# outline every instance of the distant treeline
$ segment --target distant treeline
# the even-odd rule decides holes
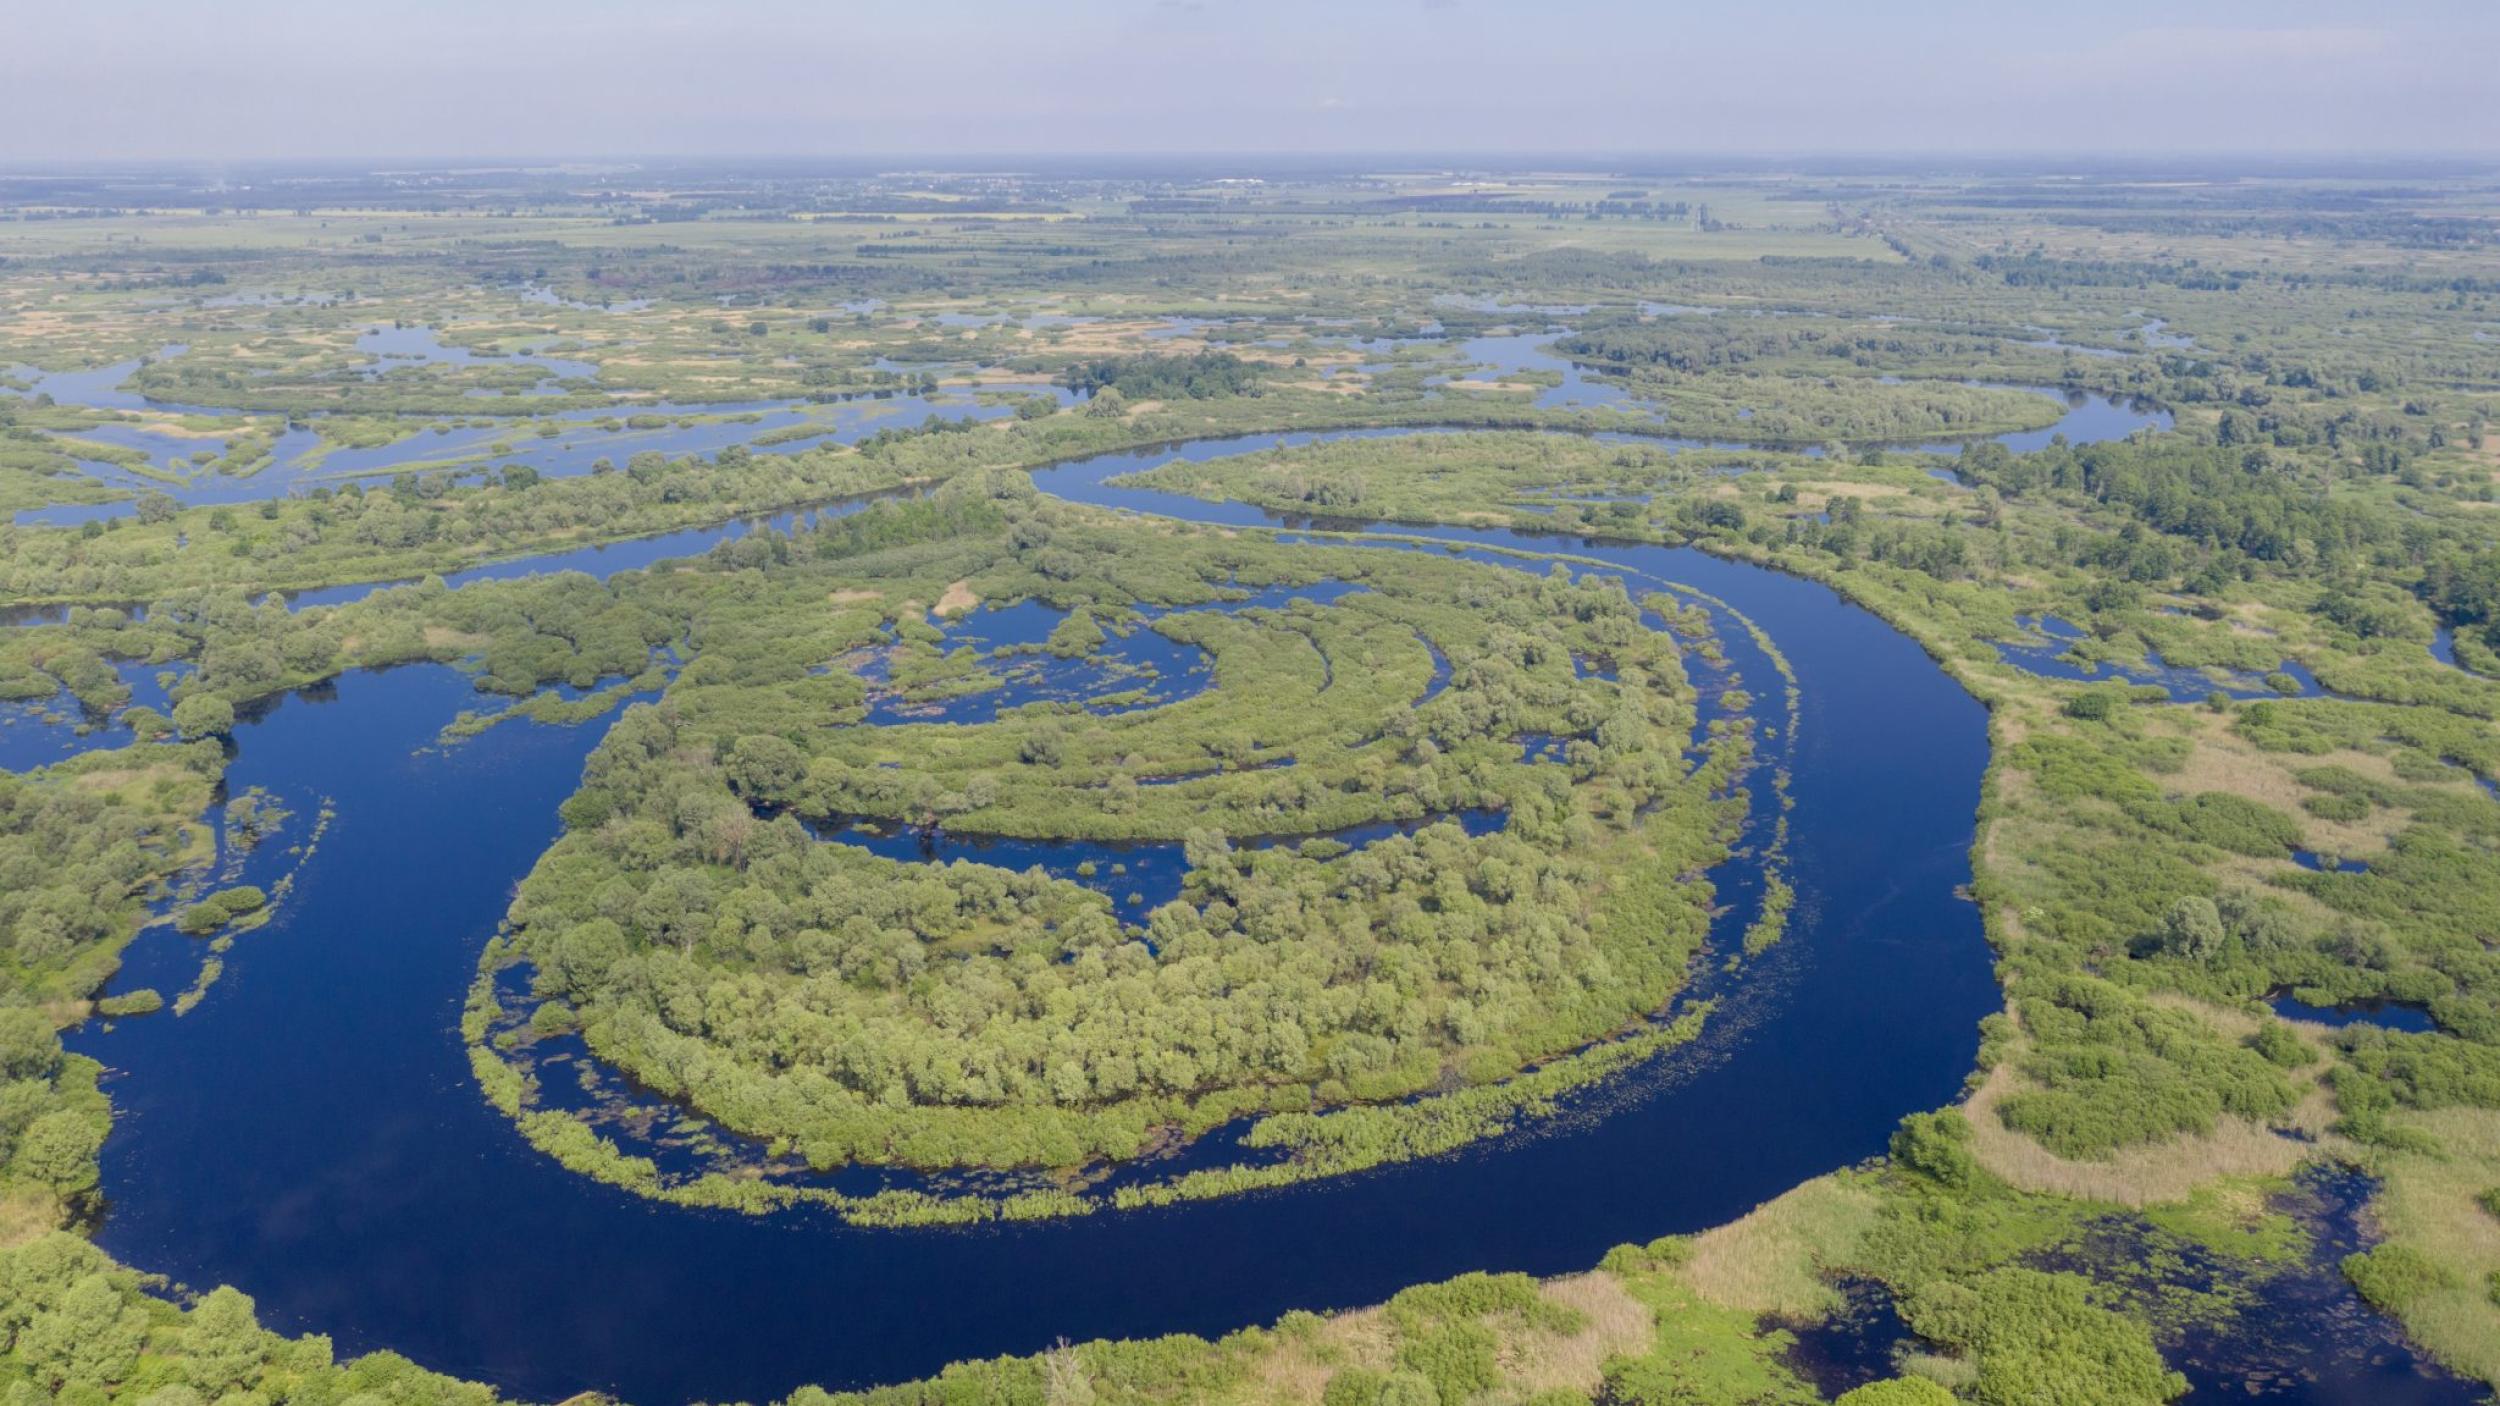
[[[1061,383],[1082,394],[1113,388],[1127,399],[1203,399],[1256,393],[1264,369],[1229,353],[1205,352],[1186,356],[1116,358],[1076,364],[1063,374]]]

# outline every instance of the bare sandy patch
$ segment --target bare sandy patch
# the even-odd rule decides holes
[[[936,604],[934,613],[942,617],[953,617],[970,610],[979,604],[980,597],[970,588],[968,580],[957,580],[946,587]]]
[[[236,432],[234,424],[211,428],[188,426],[181,419],[165,416],[142,416],[138,420],[149,432],[169,438],[222,441],[233,437]]]

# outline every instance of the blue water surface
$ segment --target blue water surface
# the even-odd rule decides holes
[[[915,1376],[952,1359],[1036,1350],[1057,1339],[1224,1331],[1286,1311],[1374,1303],[1401,1286],[1476,1268],[1558,1272],[1591,1264],[1612,1244],[1723,1222],[1804,1179],[1878,1152],[1902,1114],[1951,1101],[1976,1049],[1976,1020],[1999,1005],[1975,909],[1960,897],[1986,750],[1984,713],[1905,637],[1816,584],[1686,550],[1437,528],[1445,548],[1542,572],[1486,548],[1573,549],[1632,582],[1676,581],[1735,605],[1777,639],[1798,674],[1802,709],[1785,745],[1796,803],[1786,855],[1799,895],[1787,939],[1753,964],[1702,1041],[1529,1137],[1280,1193],[1129,1214],[958,1231],[856,1230],[809,1211],[759,1219],[662,1207],[576,1177],[529,1149],[471,1085],[456,1028],[466,983],[516,880],[548,842],[599,729],[506,725],[449,751],[416,755],[474,695],[457,671],[430,668],[354,675],[240,728],[233,785],[334,795],[338,818],[277,918],[240,945],[221,983],[196,1012],[83,1033],[78,1043],[109,1063],[120,1117],[106,1152],[104,1246],[130,1263],[196,1285],[231,1282],[254,1294],[273,1327],[332,1333],[347,1352],[386,1346],[537,1399],[595,1386],[638,1400],[773,1398],[804,1382],[855,1383]],[[1104,486],[1102,479],[1160,456],[1109,456],[1036,474],[1046,492],[1217,522],[1270,522],[1256,511]],[[1739,901],[1758,875],[1727,865],[1721,891]],[[1256,441],[1180,447],[1192,458],[1256,447]],[[1767,678],[1768,661],[1745,654],[1739,672]]]

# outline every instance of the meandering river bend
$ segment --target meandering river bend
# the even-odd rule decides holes
[[[338,812],[275,922],[240,939],[220,983],[192,1015],[126,1022],[77,1042],[108,1063],[120,1118],[106,1152],[102,1245],[126,1262],[200,1288],[229,1282],[254,1295],[271,1327],[332,1334],[343,1353],[386,1348],[537,1400],[598,1387],[640,1402],[773,1398],[803,1383],[853,1384],[925,1374],[952,1359],[1033,1351],[1058,1339],[1224,1331],[1285,1312],[1373,1303],[1403,1286],[1476,1268],[1554,1273],[1589,1266],[1614,1244],[1721,1223],[1803,1180],[1878,1152],[1901,1115],[1951,1101],[1975,1052],[1977,1020],[1998,1004],[1976,910],[1961,897],[1987,749],[1984,710],[1905,637],[1821,585],[1679,549],[1435,528],[1453,546],[1571,552],[1637,579],[1680,582],[1742,610],[1785,652],[1799,688],[1788,861],[1799,896],[1786,940],[1755,966],[1699,1044],[1589,1098],[1575,1116],[1456,1155],[1262,1195],[1064,1221],[951,1230],[855,1229],[806,1211],[760,1219],[660,1206],[568,1173],[530,1149],[471,1085],[456,1026],[463,992],[514,885],[548,842],[600,728],[501,727],[445,753],[430,748],[439,727],[476,698],[462,674],[433,666],[349,675],[316,695],[289,696],[240,731],[231,781]],[[1271,524],[1258,510],[1114,487],[1106,479],[1173,458],[1245,453],[1311,436],[1269,436],[1073,462],[1036,473],[1043,490],[1076,501],[1219,524]],[[645,565],[651,547],[507,563],[493,572]],[[165,968],[183,940],[154,928],[134,948],[125,987]],[[741,530],[732,526],[668,540],[681,553]]]

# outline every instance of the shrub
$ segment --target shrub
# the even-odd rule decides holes
[[[240,917],[258,911],[267,905],[267,895],[258,887],[243,885],[216,893],[184,909],[176,918],[176,929],[188,935],[203,935],[216,931]]]
[[[230,734],[237,720],[232,705],[223,697],[211,694],[194,694],[178,703],[173,709],[172,723],[186,739],[195,739]]]
[[[62,1056],[62,1047],[51,1022],[33,1009],[13,1008],[0,1011],[0,1078],[15,1080],[48,1078],[57,1070]]]
[[[2248,1046],[2275,1066],[2288,1069],[2302,1067],[2314,1061],[2316,1054],[2283,1021],[2269,1021],[2248,1038]]]
[[[2080,693],[2068,700],[2063,709],[2066,716],[2087,721],[2106,721],[2121,714],[2128,698],[2122,690],[2110,688],[2093,688]]]
[[[732,782],[748,795],[767,803],[784,804],[794,799],[807,774],[807,760],[804,754],[788,740],[771,734],[739,737],[727,758],[725,768]]]
[[[2389,1243],[2345,1257],[2341,1266],[2344,1274],[2364,1299],[2385,1312],[2398,1313],[2427,1295],[2449,1286],[2451,1279],[2445,1270],[2419,1251],[2407,1245]]]
[[[1941,1386],[1921,1378],[1899,1378],[1870,1384],[1849,1391],[1837,1399],[1836,1406],[1954,1406],[1955,1398]]]
[[[1977,1370],[1967,1399],[1991,1406],[2158,1406],[2185,1391],[2185,1381],[2165,1367],[2146,1327],[2094,1301],[2088,1281],[2071,1274],[2004,1267],[1966,1282],[1943,1280],[1919,1286],[1901,1302],[1904,1320],[1919,1335],[1954,1348],[1973,1359]]]
[[[1977,1161],[1970,1147],[1971,1131],[1962,1113],[1950,1109],[1933,1113],[1913,1114],[1904,1119],[1891,1140],[1891,1153],[1896,1163],[1945,1187],[1960,1189],[1970,1185],[1978,1173]]]
[[[9,1165],[12,1172],[46,1186],[62,1196],[74,1196],[95,1188],[98,1177],[96,1158],[108,1128],[104,1117],[63,1109],[42,1114],[27,1125]]]
[[[2371,808],[2367,800],[2355,795],[2310,795],[2302,800],[2302,807],[2310,813],[2323,819],[2341,822],[2357,822],[2367,817]]]

